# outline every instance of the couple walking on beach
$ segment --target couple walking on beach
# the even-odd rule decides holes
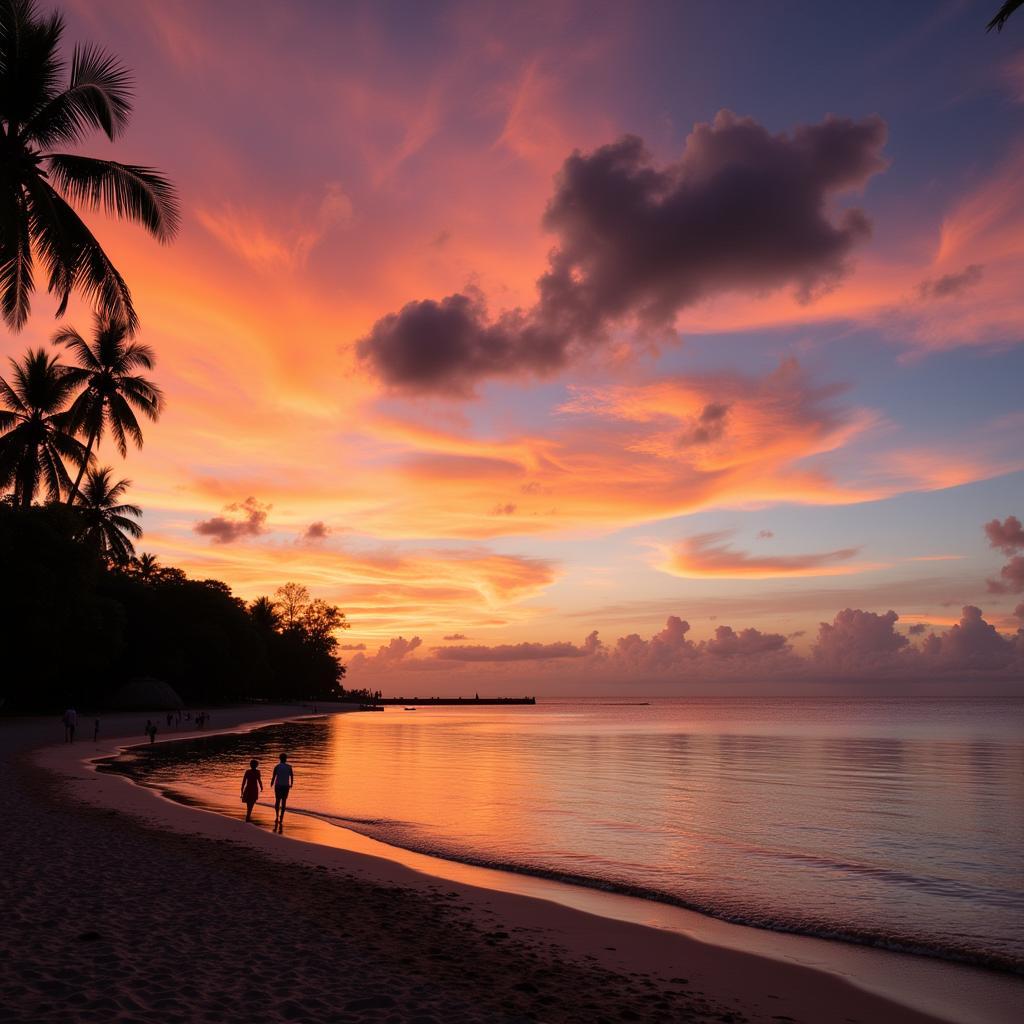
[[[271,782],[275,795],[275,826],[282,826],[289,792],[294,783],[294,771],[287,759],[287,754],[282,753],[279,758],[279,763],[274,767]],[[241,799],[246,805],[246,822],[251,821],[252,810],[263,787],[258,759],[251,759],[249,769],[244,773],[241,789]]]

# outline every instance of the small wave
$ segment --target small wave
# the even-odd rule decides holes
[[[780,918],[767,914],[726,910],[707,901],[687,899],[672,893],[605,877],[600,877],[498,858],[478,856],[468,852],[430,844],[388,834],[386,827],[377,832],[371,822],[363,822],[304,808],[303,813],[339,827],[345,827],[390,846],[467,865],[520,874],[675,906],[731,923],[783,933],[796,934],[962,963],[1016,974],[1024,975],[1024,961],[1002,953],[971,950],[940,942],[928,943],[904,935]],[[352,823],[366,825],[370,828],[353,827]]]

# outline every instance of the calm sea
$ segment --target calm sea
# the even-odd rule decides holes
[[[1019,700],[653,699],[647,705],[607,700],[539,703],[536,707],[395,709],[280,725],[252,733],[142,748],[125,766],[142,780],[239,815],[239,780],[250,756],[260,758],[266,785],[278,751],[287,749],[297,777],[291,806],[394,845],[464,861],[572,880],[684,905],[735,922],[875,944],[1019,970],[1024,969],[1024,704]]]

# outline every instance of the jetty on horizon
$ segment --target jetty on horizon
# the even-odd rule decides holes
[[[366,702],[367,704],[392,706],[399,705],[413,706],[454,705],[536,705],[536,698],[527,696],[521,697],[477,697],[382,697]]]

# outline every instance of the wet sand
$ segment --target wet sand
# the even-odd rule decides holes
[[[109,740],[62,745],[57,722],[9,721],[0,724],[0,749],[10,802],[2,841],[5,869],[0,874],[0,901],[6,910],[0,930],[0,1003],[5,1021],[179,1021],[524,1022],[677,1021],[921,1022],[958,1017],[924,1013],[855,987],[835,972],[753,954],[630,922],[600,917],[546,900],[436,877],[394,860],[274,835],[266,809],[262,826],[176,804],[121,777],[97,773],[87,762],[138,740],[146,714],[103,719]],[[215,711],[217,729],[293,715],[300,709],[265,707]]]

